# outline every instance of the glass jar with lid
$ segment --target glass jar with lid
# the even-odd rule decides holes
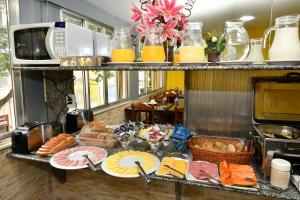
[[[202,35],[202,31],[203,23],[201,22],[189,22],[186,26],[186,30],[183,36],[182,43],[179,52],[179,58],[180,62],[201,62],[206,61],[206,59],[204,51],[204,41]]]
[[[250,51],[250,43],[248,34],[246,30],[243,25],[244,25],[244,21],[240,20],[229,20],[225,22],[224,38],[225,36],[226,43],[224,51],[221,54],[221,60],[224,61],[240,61],[245,59],[248,55]]]

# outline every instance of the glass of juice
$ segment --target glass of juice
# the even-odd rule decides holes
[[[183,37],[182,44],[180,48],[179,54],[179,58],[180,62],[202,62],[206,61],[206,59],[204,51],[204,41],[202,35],[202,29],[203,23],[201,22],[189,22],[186,27],[186,31]]]
[[[115,29],[115,33],[113,39],[113,45],[112,54],[111,56],[112,62],[133,62],[135,58],[135,54],[132,48],[131,41],[131,35],[130,28],[128,27],[120,27],[122,28],[117,28]]]
[[[161,35],[161,27],[157,25],[157,26],[147,28],[146,32],[145,33],[145,37],[144,46],[142,52],[142,61],[145,62],[164,62],[166,58],[165,55],[164,47],[163,47]]]

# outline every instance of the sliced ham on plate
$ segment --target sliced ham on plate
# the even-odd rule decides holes
[[[80,146],[76,147],[70,148],[56,154],[51,158],[50,163],[53,166],[57,168],[64,169],[81,169],[87,167],[88,162],[84,157],[84,155],[88,155],[90,159],[94,164],[98,164],[105,158],[106,158],[107,154],[106,150],[103,149],[98,147],[88,146]]]
[[[218,173],[218,167],[216,164],[207,162],[191,161],[189,167],[189,173],[195,178],[199,180],[206,180],[211,178],[206,175],[206,174],[210,175],[212,177],[217,177]],[[201,170],[205,172],[206,173],[201,172]]]

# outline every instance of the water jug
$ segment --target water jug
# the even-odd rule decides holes
[[[269,59],[272,60],[300,60],[300,53],[299,28],[299,16],[295,15],[292,15],[288,16],[283,16],[275,19],[275,26],[269,28],[265,31],[264,38],[264,48],[266,47],[267,39],[271,31],[275,31],[274,39],[270,48],[269,49]]]

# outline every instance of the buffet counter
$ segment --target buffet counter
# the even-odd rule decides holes
[[[221,193],[222,190],[235,192],[242,193],[259,196],[263,199],[273,198],[284,199],[291,199],[300,200],[300,196],[298,191],[291,183],[287,191],[281,192],[277,191],[266,186],[260,183],[263,179],[262,175],[259,171],[259,164],[254,160],[252,160],[252,165],[255,171],[256,175],[258,179],[259,189],[256,191],[244,189],[233,188],[221,186],[217,184],[209,183],[202,183],[190,181],[174,178],[170,178],[158,176],[153,173],[149,175],[150,179],[158,181],[166,182],[175,184],[175,195],[177,200],[181,199],[182,193],[181,188],[187,185],[206,188],[214,189]],[[34,155],[28,155],[18,154],[10,152],[6,152],[6,156],[10,158],[20,159],[49,164],[51,158],[47,157],[41,157]],[[51,168],[53,174],[58,178],[61,183],[68,183],[66,174],[67,174],[65,170],[58,170],[52,167]],[[98,165],[96,173],[103,173],[100,165]],[[113,149],[108,153],[111,154],[119,149]],[[128,179],[128,182],[132,180],[134,179]],[[86,171],[88,170],[83,170]]]

